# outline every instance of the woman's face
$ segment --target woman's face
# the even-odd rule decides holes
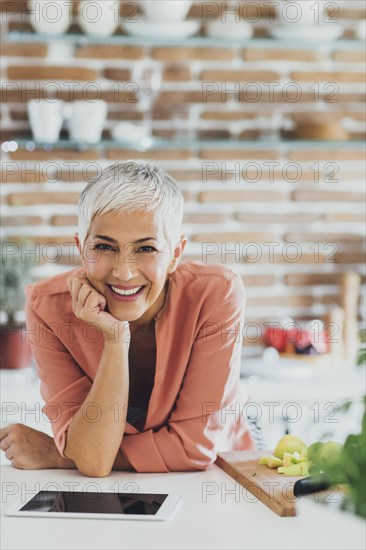
[[[175,271],[187,240],[184,236],[172,253],[164,236],[162,224],[158,224],[152,212],[112,213],[96,216],[92,221],[82,252],[77,233],[75,237],[77,245],[82,256],[82,261],[91,284],[106,298],[108,312],[118,320],[135,321],[136,326],[147,326],[162,307],[165,296],[165,284],[170,273]]]

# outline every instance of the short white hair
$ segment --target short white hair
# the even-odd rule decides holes
[[[164,234],[172,252],[180,239],[184,205],[184,200],[181,192],[175,180],[163,169],[144,161],[138,160],[116,163],[106,168],[94,179],[89,182],[81,194],[79,201],[79,239],[82,248],[89,233],[90,226],[95,216],[113,212],[121,212],[130,213],[138,211],[154,212],[156,221],[163,223]]]

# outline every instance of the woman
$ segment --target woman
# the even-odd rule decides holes
[[[79,205],[79,232],[74,236],[84,266],[27,287],[26,317],[28,334],[41,382],[41,394],[46,403],[42,410],[52,423],[54,438],[20,424],[5,427],[1,434],[1,447],[16,468],[76,468],[86,476],[105,477],[114,469],[147,472],[202,470],[214,462],[218,451],[255,448],[241,411],[244,404],[238,396],[244,302],[244,289],[239,276],[225,266],[211,266],[198,262],[179,263],[187,240],[181,233],[183,198],[177,185],[165,171],[148,163],[130,161],[111,166],[87,185],[81,195]]]

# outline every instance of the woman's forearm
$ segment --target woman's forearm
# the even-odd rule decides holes
[[[117,454],[113,465],[112,470],[119,471],[136,471],[123,455],[120,448]],[[60,454],[55,445],[55,454],[54,467],[61,469],[77,469],[75,462],[71,459],[65,458]]]
[[[109,474],[112,469],[124,434],[128,402],[129,382],[128,347],[126,343],[106,339],[105,346],[93,385],[87,397],[75,415],[68,429],[67,440],[64,452],[65,456],[74,461],[78,470],[88,476],[97,477],[103,477]]]

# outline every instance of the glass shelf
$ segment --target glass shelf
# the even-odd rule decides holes
[[[33,32],[12,31],[7,34],[8,40],[14,42],[37,42],[50,43],[56,41],[68,42],[81,46],[89,44],[122,45],[162,46],[164,45],[194,47],[248,47],[263,48],[274,47],[286,48],[291,47],[303,49],[313,49],[319,46],[325,46],[331,49],[338,48],[349,50],[364,50],[365,46],[365,42],[357,39],[339,39],[331,41],[318,39],[306,40],[285,40],[268,37],[269,38],[255,38],[247,40],[215,38],[200,36],[196,36],[188,38],[180,39],[157,37],[141,37],[118,34],[103,38],[95,38],[82,34],[68,33],[56,36],[46,35]]]
[[[365,148],[365,142],[361,140],[335,141],[287,140],[252,140],[192,139],[179,139],[175,140],[158,138],[145,138],[145,140],[135,141],[127,141],[103,140],[96,144],[90,144],[72,141],[63,139],[54,144],[37,143],[29,139],[21,138],[15,138],[12,143],[16,143],[18,148],[22,149],[26,149],[30,151],[44,149],[42,150],[74,149],[78,150],[95,149],[101,150],[114,149],[130,149],[144,151],[158,149],[197,149],[214,148],[232,150],[240,149],[247,150],[268,149],[303,150],[316,148],[325,150],[330,149],[339,149],[348,150],[357,149],[359,150]]]

